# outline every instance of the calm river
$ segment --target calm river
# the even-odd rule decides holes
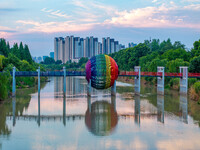
[[[66,83],[67,91],[67,96],[63,99],[63,79],[58,77],[50,78],[51,81],[42,86],[40,97],[38,97],[37,88],[18,90],[16,98],[5,102],[4,104],[0,104],[0,149],[5,150],[13,150],[17,149],[22,150],[63,150],[67,149],[71,150],[78,149],[84,150],[89,149],[93,150],[98,149],[100,150],[105,149],[153,149],[171,149],[200,149],[200,133],[199,122],[190,115],[190,102],[188,103],[187,97],[179,95],[178,91],[166,91],[164,96],[157,96],[155,87],[142,87],[140,96],[134,96],[134,89],[133,85],[120,82],[117,82],[117,93],[116,97],[111,97],[110,90],[97,91],[93,89],[91,98],[87,98],[87,83],[84,77],[67,77]]]

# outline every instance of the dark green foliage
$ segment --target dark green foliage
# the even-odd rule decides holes
[[[117,63],[120,70],[127,70],[134,69],[134,66],[138,66],[139,64],[139,58],[143,56],[145,56],[150,52],[150,48],[145,44],[144,44],[141,43],[136,46],[132,48],[128,48],[123,50],[120,50],[120,51],[113,54],[110,54],[110,56],[114,58]]]
[[[194,47],[191,51],[193,57],[196,56],[200,56],[200,39],[199,41],[195,41],[193,45]]]
[[[190,59],[190,53],[183,49],[174,49],[176,50],[172,49],[167,51],[161,56],[163,59],[168,59],[170,62],[170,60],[174,60],[179,58],[184,60],[185,61],[189,61]]]
[[[179,67],[182,66],[189,66],[189,62],[182,60],[184,59],[178,59],[177,57],[177,59],[169,61],[167,64],[168,71],[171,72],[175,73],[179,72]]]
[[[55,62],[55,60],[54,59],[50,57],[46,57],[44,61],[44,64],[54,64]]]
[[[0,74],[0,100],[6,99],[8,96],[8,91],[11,89],[10,84],[10,80],[11,76],[10,76],[9,72],[5,72],[5,73]]]
[[[60,60],[58,60],[54,63],[57,64],[62,64],[62,61]]]
[[[9,52],[8,45],[7,47],[6,40],[1,38],[0,41],[0,55],[3,55],[7,57]]]
[[[194,57],[191,61],[189,67],[189,71],[195,73],[200,73],[200,56],[196,57]]]

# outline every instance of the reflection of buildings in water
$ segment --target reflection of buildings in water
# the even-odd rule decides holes
[[[135,122],[140,125],[140,96],[139,95],[135,95],[134,97],[135,101]]]
[[[182,114],[182,118],[184,123],[188,123],[188,106],[187,95],[182,95],[181,93],[180,98],[180,104],[179,108]]]
[[[66,94],[69,95],[74,95],[86,93],[87,88],[86,90],[87,85],[85,79],[86,78],[74,77],[66,77]],[[58,98],[58,93],[62,93],[63,91],[63,77],[54,77],[54,92],[56,93],[55,98]]]
[[[55,93],[54,97],[57,98],[59,97],[59,93],[62,92],[63,92],[63,77],[54,77],[54,93]]]
[[[115,106],[116,106],[115,102],[116,104],[115,98],[112,99],[110,103],[106,101],[96,101],[91,104],[91,99],[92,98],[88,97],[88,108],[85,115],[85,123],[87,127],[94,135],[101,136],[105,136],[110,134],[115,128],[117,124],[118,120],[116,109]]]
[[[157,95],[157,120],[160,122],[164,123],[164,96],[160,95]]]

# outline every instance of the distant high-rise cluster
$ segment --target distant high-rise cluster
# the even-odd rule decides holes
[[[136,46],[138,44],[135,44],[132,42],[128,44],[128,48],[130,48]]]
[[[92,37],[94,36],[83,38],[71,36],[66,36],[65,38],[61,37],[55,37],[54,40],[54,57],[55,61],[60,60],[64,63],[68,62],[66,61],[78,62],[78,60],[82,57],[87,57],[89,58],[96,55],[101,54],[108,54],[113,53],[125,48],[125,46],[120,44],[119,43],[119,42],[109,37],[105,38],[102,38],[102,43],[98,41],[98,38]]]

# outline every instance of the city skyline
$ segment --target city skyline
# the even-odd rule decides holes
[[[89,36],[84,38],[78,37],[73,36],[75,35],[72,35],[68,36],[64,37],[66,38],[60,37],[55,37],[54,40],[54,59],[55,61],[60,60],[64,63],[69,62],[67,61],[78,62],[78,61],[80,58],[85,57],[90,58],[99,54],[108,54],[113,53],[125,48],[125,45],[120,44],[119,41],[115,41],[115,39],[114,38],[106,37],[107,38],[103,37],[102,39],[102,43],[97,37],[91,36]]]
[[[29,46],[32,56],[45,55],[53,50],[52,38],[71,34],[75,36],[86,37],[88,34],[98,38],[105,36],[106,37],[112,37],[119,40],[123,44],[127,44],[133,41],[136,43],[140,43],[149,38],[156,39],[160,39],[160,41],[166,40],[169,38],[173,41],[181,41],[181,43],[185,44],[187,48],[192,48],[194,41],[199,40],[200,28],[200,22],[199,18],[200,12],[200,0],[184,0],[180,1],[176,0],[137,0],[133,1],[129,0],[124,1],[112,0],[108,1],[104,0],[77,0],[68,1],[60,0],[56,2],[45,0],[29,0],[27,1],[23,0],[19,1],[15,0],[1,0],[0,5],[0,37],[5,39],[11,43],[18,43],[21,41]]]

